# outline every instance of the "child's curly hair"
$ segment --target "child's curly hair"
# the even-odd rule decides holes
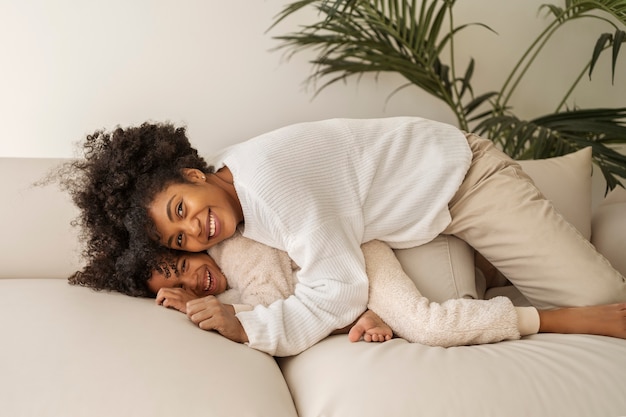
[[[190,144],[184,127],[175,127],[168,123],[145,123],[137,127],[117,128],[110,132],[99,130],[87,136],[82,146],[84,158],[72,161],[59,168],[53,178],[70,194],[80,213],[73,225],[80,227],[80,235],[85,246],[82,254],[87,263],[83,270],[75,272],[69,279],[70,284],[86,286],[98,290],[116,291],[133,296],[153,296],[146,284],[153,269],[163,270],[164,260],[172,253],[160,247],[152,238],[156,229],[147,212],[147,207],[156,194],[172,183],[181,183],[186,181],[182,173],[182,168],[195,168],[209,174],[214,171]]]

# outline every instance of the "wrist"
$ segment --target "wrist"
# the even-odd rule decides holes
[[[559,308],[561,309],[547,310],[539,310],[539,332],[546,333],[576,333],[575,324],[575,317],[571,317],[571,309],[565,308]]]
[[[235,315],[237,312],[236,307],[235,309],[234,305],[228,304],[224,304],[224,307],[228,313]]]
[[[249,341],[247,334],[243,326],[240,321],[236,318],[240,328],[240,338],[239,342],[242,343],[248,343]]]

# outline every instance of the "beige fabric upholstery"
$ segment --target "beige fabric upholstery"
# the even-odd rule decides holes
[[[463,241],[451,235],[440,235],[432,241],[424,245],[414,248],[394,250],[394,251],[407,275],[413,280],[422,294],[431,301],[439,303],[452,298],[481,298],[483,294],[478,295],[474,273],[474,250]]]
[[[153,300],[132,298],[118,294],[97,293],[88,289],[69,286],[64,280],[46,279],[0,279],[0,328],[3,332],[0,353],[0,415],[10,417],[131,417],[135,416],[164,417],[182,416],[189,417],[224,416],[297,417],[288,388],[273,358],[265,354],[227,340],[216,334],[199,330],[181,313],[155,305]]]
[[[626,364],[626,341],[595,336],[541,334],[519,340],[487,345],[447,348],[429,347],[397,339],[377,345],[352,344],[341,336],[334,336],[295,357],[279,359],[280,365],[301,417],[334,416],[378,417],[383,416],[544,417],[565,416],[569,417],[626,416],[626,384],[623,375]]]

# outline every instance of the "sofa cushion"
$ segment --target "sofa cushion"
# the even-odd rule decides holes
[[[300,417],[343,417],[347,416],[372,417],[388,416],[539,417],[566,416],[570,417],[621,416],[626,414],[626,377],[626,341],[602,336],[539,334],[519,340],[483,345],[442,348],[409,343],[398,338],[381,344],[350,343],[345,336],[330,337],[297,356],[278,360],[290,389]]]
[[[98,293],[86,288],[69,286],[64,279],[2,279],[0,283],[0,328],[3,333],[0,360],[0,416],[73,417],[105,417],[118,416],[153,417],[248,416],[297,417],[289,390],[275,361],[271,356],[230,341],[215,333],[200,330],[182,314],[156,305],[152,299],[141,299],[113,293]]]
[[[607,196],[597,208],[592,219],[592,232],[591,241],[598,251],[603,254],[618,271],[624,276],[626,275],[626,191],[623,187],[616,187]]]
[[[481,298],[482,294],[477,294],[474,272],[474,251],[469,245],[460,239],[450,235],[441,235],[426,244],[413,248],[393,250],[407,275],[411,278],[419,289],[421,294],[431,301],[439,303],[452,298]]]

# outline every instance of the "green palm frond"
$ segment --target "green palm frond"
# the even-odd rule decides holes
[[[457,33],[472,25],[478,25],[489,29],[486,25],[474,24],[445,28],[445,24],[450,21],[451,11],[454,1],[424,1],[418,5],[418,1],[384,0],[307,0],[288,5],[278,16],[274,25],[306,6],[315,7],[321,16],[318,22],[302,27],[298,31],[274,37],[281,42],[277,48],[287,50],[291,54],[307,49],[314,50],[317,55],[312,61],[314,68],[308,82],[320,82],[316,88],[316,94],[330,85],[356,74],[390,72],[399,74],[412,84],[443,101],[456,113],[461,127],[468,127],[460,100],[469,92],[473,93],[470,82],[474,64],[472,60],[462,77],[456,77],[454,68],[442,55]]]
[[[541,5],[540,9],[545,9],[555,17],[561,21],[565,21],[571,19],[579,17],[584,14],[591,12],[600,11],[610,15],[623,24],[626,24],[626,3],[622,0],[566,0],[564,7],[560,7],[553,4],[545,4]]]
[[[565,0],[566,8],[573,11],[571,12],[575,15],[580,15],[592,11],[599,11],[607,14],[618,20],[621,24],[626,25],[626,2],[623,0]]]
[[[611,64],[612,82],[614,83],[617,60],[622,43],[626,42],[626,32],[617,29],[614,34],[608,33],[602,33],[597,40],[592,56],[589,67],[589,77],[591,77],[593,70],[602,52],[609,47],[612,47],[612,66]]]

